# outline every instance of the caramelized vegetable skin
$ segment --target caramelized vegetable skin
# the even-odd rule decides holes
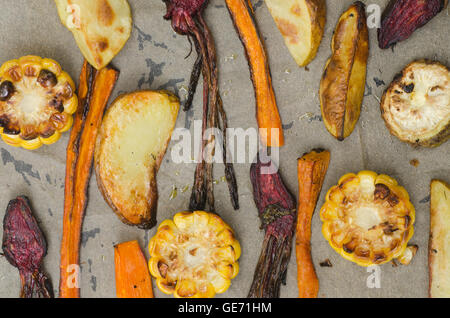
[[[82,222],[88,198],[87,193],[91,170],[96,139],[106,105],[118,78],[119,71],[109,66],[98,71],[85,61],[80,77],[80,85],[78,94],[79,102],[67,149],[63,227],[63,233],[61,245],[60,284],[60,298],[78,298],[80,294],[79,288],[73,287],[71,283],[74,274],[72,266],[79,263],[79,257]]]
[[[256,106],[256,117],[260,131],[261,141],[269,147],[280,147],[284,145],[284,136],[282,128],[282,124],[278,109],[274,91],[267,57],[263,42],[260,36],[256,23],[250,1],[244,0],[225,0],[226,4],[238,34],[244,47],[249,64],[251,76],[255,92]]]
[[[332,57],[327,61],[320,85],[320,90],[319,94],[323,119],[325,125],[330,134],[339,140],[343,140],[352,133],[360,115],[362,101],[364,96],[367,61],[369,53],[368,30],[366,22],[365,6],[362,2],[357,1],[340,17],[332,41]]]
[[[41,268],[44,256],[47,254],[47,244],[44,235],[39,227],[30,207],[28,197],[20,196],[15,199],[10,201],[7,208],[3,222],[3,232],[2,249],[5,257],[8,262],[19,270],[21,285],[20,298],[31,298],[35,297],[44,298],[52,298],[54,297],[52,284]]]
[[[157,223],[156,217],[158,197],[157,182],[157,173],[167,149],[177,118],[179,110],[179,101],[177,97],[168,91],[139,91],[120,96],[112,103],[105,115],[98,136],[94,158],[94,162],[97,184],[105,200],[111,208],[125,224],[136,226],[143,229],[149,229]]]
[[[314,267],[311,256],[311,221],[322,187],[329,164],[330,158],[330,152],[321,150],[314,150],[298,159],[298,180],[299,192],[297,214],[296,241],[297,271],[299,298],[317,298],[319,287],[319,282]]]
[[[151,278],[145,257],[137,241],[124,242],[114,246],[115,271],[116,289],[116,294],[117,298],[154,298]]]
[[[261,163],[259,156],[257,162],[251,165],[250,174],[253,190],[253,196],[265,234],[260,256],[255,270],[252,284],[248,296],[250,298],[275,298],[279,297],[281,283],[286,284],[286,280],[287,267],[291,256],[292,244],[295,228],[296,211],[295,206],[295,200],[286,187],[278,171],[274,171],[274,164],[270,161],[267,163]]]
[[[447,6],[448,0],[429,0],[425,1],[421,0],[391,0],[382,15],[381,28],[378,29],[378,41],[380,49],[386,49],[393,46],[397,43],[407,39],[419,28],[425,25]]]

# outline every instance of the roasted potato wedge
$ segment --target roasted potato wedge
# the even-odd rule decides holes
[[[429,296],[435,298],[450,298],[450,186],[443,181],[433,180],[431,184],[430,234],[429,247]]]
[[[362,2],[357,1],[340,17],[331,43],[332,53],[331,58],[327,61],[320,85],[320,94],[321,109],[324,123],[329,132],[339,140],[342,140],[351,134],[360,116],[361,106],[364,95],[366,76],[367,61],[369,52],[368,31],[366,21],[365,6]]]
[[[323,36],[326,19],[326,4],[325,0],[264,0],[273,18],[284,38],[285,43],[296,62],[299,66],[303,67],[309,64],[315,57]]]
[[[380,106],[382,116],[389,131],[395,136],[401,140],[415,146],[432,147],[436,147],[450,139],[450,69],[437,61],[419,60],[411,63],[404,68],[395,78],[383,95]]]
[[[59,16],[63,25],[71,31],[82,53],[88,62],[97,69],[100,69],[107,65],[119,52],[128,40],[130,36],[132,28],[132,22],[131,11],[127,0],[55,0]]]
[[[170,140],[176,121],[179,109],[179,101],[174,95],[165,91],[140,91],[118,97],[105,115],[96,145],[95,156],[95,168],[98,186],[108,204],[124,223],[146,229],[150,228],[156,224],[156,210],[158,194],[157,192],[156,175]]]

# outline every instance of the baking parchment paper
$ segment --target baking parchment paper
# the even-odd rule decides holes
[[[435,149],[415,149],[390,135],[380,115],[379,98],[396,73],[412,60],[420,58],[436,59],[449,66],[450,22],[447,9],[408,39],[391,50],[380,50],[377,45],[375,28],[370,29],[370,51],[366,89],[360,120],[351,136],[342,142],[335,140],[326,130],[321,119],[318,89],[323,67],[330,54],[331,37],[340,14],[351,4],[352,0],[328,0],[327,21],[325,34],[316,59],[306,69],[298,67],[290,55],[263,1],[253,0],[257,21],[267,48],[277,100],[284,126],[286,145],[280,150],[281,174],[292,193],[297,194],[296,159],[313,148],[321,147],[331,151],[331,163],[312,223],[312,256],[320,282],[319,297],[426,297],[428,292],[427,248],[429,231],[429,186],[431,179],[438,178],[450,183],[450,141]],[[318,214],[327,189],[338,182],[339,177],[348,172],[356,172],[367,169],[390,175],[406,188],[416,209],[415,233],[411,241],[420,247],[411,265],[394,267],[391,263],[380,266],[380,288],[369,288],[372,272],[342,258],[332,250],[321,234],[321,222]],[[169,89],[184,99],[195,54],[185,60],[190,48],[187,39],[174,33],[169,22],[163,20],[165,5],[161,0],[129,0],[133,14],[133,32],[127,44],[112,63],[121,70],[120,78],[112,97],[139,89]],[[35,213],[48,240],[48,253],[44,261],[44,268],[51,278],[57,295],[59,279],[59,254],[62,226],[65,157],[68,138],[67,132],[58,143],[32,152],[0,144],[0,216],[1,220],[9,200],[19,195],[27,195],[31,200]],[[55,59],[77,82],[83,58],[70,32],[60,23],[54,2],[50,0],[0,0],[0,63],[25,55],[32,54]],[[124,241],[138,239],[148,258],[147,245],[156,228],[145,231],[122,224],[103,200],[93,175],[90,184],[89,201],[83,226],[81,257],[81,297],[115,297],[113,245]],[[254,93],[243,48],[237,36],[223,0],[211,0],[204,15],[215,37],[219,59],[220,87],[231,127],[256,128]],[[249,290],[263,237],[253,200],[249,173],[250,163],[234,165],[238,181],[241,209],[233,212],[229,199],[226,182],[216,184],[216,210],[235,230],[243,251],[240,261],[240,272],[228,291],[219,297],[245,297]],[[158,223],[187,208],[190,190],[169,199],[173,187],[181,188],[192,185],[195,164],[174,164],[171,158],[172,141],[158,175]],[[0,297],[19,297],[19,272],[2,257],[0,261]],[[201,94],[196,94],[193,111],[186,113],[180,110],[177,126],[193,129],[193,121],[201,119]],[[287,275],[287,285],[281,288],[281,297],[297,297],[295,254],[293,252]],[[365,5],[378,4],[383,10],[388,0],[367,0]],[[224,175],[223,166],[217,163],[215,171],[216,180]],[[333,267],[320,267],[319,263],[329,258]],[[155,297],[167,297],[155,287]],[[414,158],[420,163],[416,168],[409,163]]]

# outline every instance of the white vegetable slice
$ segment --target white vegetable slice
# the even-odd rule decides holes
[[[438,62],[419,60],[410,64],[398,75],[394,79],[382,98],[381,107],[382,116],[390,132],[401,140],[414,145],[429,147],[434,147],[441,144],[450,138],[450,72],[448,68]]]

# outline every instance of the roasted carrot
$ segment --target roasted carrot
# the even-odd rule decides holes
[[[85,62],[82,69],[78,93],[79,103],[69,141],[67,149],[65,185],[65,195],[63,225],[63,233],[61,245],[60,280],[60,298],[78,298],[80,294],[79,288],[76,283],[77,279],[77,268],[73,267],[79,264],[79,248],[81,236],[81,228],[87,201],[87,193],[90,176],[94,150],[97,134],[106,105],[117,80],[119,72],[110,66],[99,71],[95,70],[89,63]]]
[[[297,276],[298,280],[299,298],[317,298],[319,287],[319,283],[312,260],[310,243],[311,237],[311,220],[319,197],[330,160],[330,152],[321,150],[314,150],[298,159],[298,175],[299,193],[297,217],[296,240]]]
[[[120,298],[154,298],[153,294],[151,278],[145,257],[137,241],[128,241],[114,246],[115,260],[116,297]]]
[[[253,9],[250,1],[246,0],[226,0],[227,7],[232,18],[240,38],[244,46],[249,64],[250,70],[255,92],[256,106],[256,114],[257,120],[260,130],[261,141],[268,146],[279,147],[284,145],[284,138],[281,121],[272,84],[271,76],[268,62],[263,42],[260,36],[253,13]]]

